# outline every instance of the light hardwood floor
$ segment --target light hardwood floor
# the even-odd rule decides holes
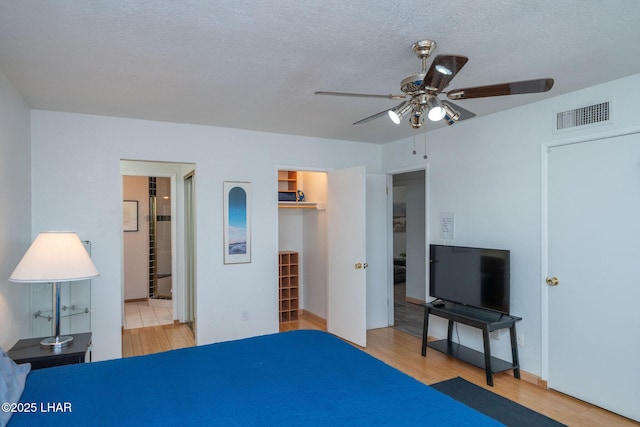
[[[181,348],[194,346],[194,338],[190,328],[186,324],[176,325],[168,324],[170,325],[164,325],[131,329],[124,329],[122,332],[122,357],[129,357],[156,353]]]
[[[459,376],[484,388],[532,409],[569,426],[583,427],[640,426],[636,422],[552,390],[547,390],[522,380],[515,379],[511,374],[503,373],[494,375],[494,387],[487,386],[484,370],[472,366],[429,349],[426,358],[421,356],[421,339],[393,328],[382,328],[368,331],[367,336],[367,346],[364,351],[407,374],[426,384],[431,384]],[[123,331],[123,357],[147,354],[193,345],[193,336],[186,325],[134,329]],[[326,330],[323,323],[302,315],[299,321],[281,324],[280,332],[299,329],[313,329]]]

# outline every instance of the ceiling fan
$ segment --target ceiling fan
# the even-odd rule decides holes
[[[445,120],[449,126],[460,120],[472,118],[475,114],[462,108],[450,101],[441,101],[438,97],[439,93],[445,94],[449,100],[457,100],[508,95],[536,93],[546,92],[553,87],[554,79],[548,78],[530,80],[451,90],[443,93],[451,81],[468,61],[468,57],[457,55],[439,55],[435,57],[430,67],[427,67],[427,59],[436,47],[436,42],[432,40],[423,40],[412,44],[412,51],[422,60],[422,70],[405,78],[401,82],[401,87],[402,94],[391,94],[387,95],[316,91],[315,95],[323,95],[374,98],[384,98],[404,101],[395,107],[378,113],[353,123],[355,125],[365,123],[383,116],[387,114],[394,123],[399,124],[403,118],[408,117],[412,128],[417,129],[423,124],[425,115],[432,121]]]

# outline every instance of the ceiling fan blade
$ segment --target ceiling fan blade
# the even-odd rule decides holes
[[[389,95],[373,94],[347,93],[341,92],[317,91],[313,93],[316,95],[345,96],[346,97],[357,97],[374,98],[397,99],[403,99],[407,96],[403,94],[401,95],[387,94]]]
[[[365,123],[376,119],[382,117],[387,114],[389,110],[388,109],[383,111],[382,111],[371,116],[365,118],[353,123],[353,125],[356,125]]]
[[[549,91],[553,86],[554,80],[550,78],[539,79],[515,82],[469,88],[457,89],[447,92],[447,98],[454,100],[499,96],[520,94],[539,93]]]
[[[468,57],[455,55],[438,55],[435,58],[425,76],[422,86],[423,89],[431,90],[439,93],[447,87],[450,82],[468,61]]]
[[[472,118],[476,116],[476,114],[457,105],[450,101],[444,101],[441,103],[450,105],[452,108],[460,114],[460,119],[459,117],[458,121]]]

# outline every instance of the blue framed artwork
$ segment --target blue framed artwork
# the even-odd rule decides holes
[[[224,264],[247,263],[251,262],[251,183],[247,182],[238,182],[224,181]]]

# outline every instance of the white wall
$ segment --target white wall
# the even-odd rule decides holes
[[[304,281],[303,306],[305,310],[322,318],[326,319],[326,308],[327,300],[326,296],[327,286],[327,221],[326,210],[321,206],[326,206],[327,198],[327,174],[323,172],[303,172],[301,188],[305,195],[305,201],[318,203],[321,209],[306,209],[302,210],[303,218],[303,226],[302,230],[304,251],[303,263],[304,270],[303,277]]]
[[[302,231],[303,211],[291,208],[278,209],[279,224],[278,228],[279,234],[278,241],[279,251],[295,251],[302,255],[303,249],[303,236]]]
[[[303,265],[304,271],[303,306],[304,309],[326,320],[327,314],[327,222],[326,210],[310,210],[303,213],[303,238],[304,252]]]
[[[30,112],[25,102],[0,71],[0,287],[0,347],[5,350],[10,349],[18,339],[31,337],[30,294],[30,285],[8,282],[9,277],[28,248],[32,240],[31,225],[31,175]]]
[[[543,278],[542,239],[543,226],[542,183],[542,145],[553,142],[568,141],[638,125],[637,99],[640,95],[640,74],[630,77],[489,116],[473,119],[429,132],[427,152],[428,160],[417,159],[411,153],[412,139],[404,139],[383,146],[383,171],[394,171],[429,164],[428,184],[429,188],[428,216],[434,219],[429,224],[430,243],[439,243],[438,219],[441,212],[455,212],[455,239],[450,244],[511,249],[511,312],[524,318],[517,326],[519,332],[524,333],[526,346],[520,349],[520,363],[525,371],[540,375],[544,346],[542,342],[546,290]],[[552,134],[556,112],[589,105],[610,99],[614,101],[614,120],[610,125],[560,134]],[[461,337],[464,344],[477,349],[482,349],[480,332],[461,327]],[[508,335],[499,341],[491,340],[497,356],[510,360]],[[446,337],[446,322],[434,319],[430,334],[437,337]],[[461,106],[473,110],[473,102],[500,102],[493,100],[460,101]]]
[[[101,275],[92,282],[92,318],[95,360],[121,357],[120,306],[122,300],[121,277],[121,212],[122,200],[120,159],[196,163],[198,181],[196,190],[197,262],[197,343],[202,344],[276,332],[278,328],[277,262],[278,240],[277,231],[277,165],[294,164],[313,169],[332,169],[365,164],[370,172],[379,172],[382,148],[376,145],[200,126],[43,111],[32,111],[33,229],[74,229],[80,237],[93,242],[93,259]],[[252,263],[223,265],[222,216],[223,183],[227,181],[252,181]],[[248,313],[248,320],[242,320],[243,311]]]

